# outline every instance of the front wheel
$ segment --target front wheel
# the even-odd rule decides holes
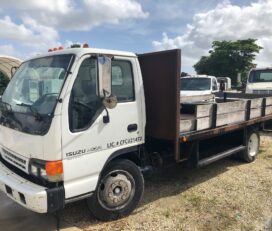
[[[140,201],[142,197],[144,189],[144,181],[143,176],[140,170],[137,165],[132,162],[128,160],[121,159],[111,162],[105,169],[102,173],[101,177],[99,181],[95,194],[86,201],[91,212],[97,219],[106,221],[109,220],[114,220],[122,217],[127,215],[134,210]]]
[[[259,151],[260,141],[260,137],[258,132],[256,131],[252,131],[248,132],[246,143],[246,149],[240,154],[240,158],[244,161],[250,163],[254,161],[255,160],[257,155]]]

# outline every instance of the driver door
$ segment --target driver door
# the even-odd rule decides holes
[[[134,89],[139,89],[140,83],[137,77],[137,64],[135,58],[125,57],[114,57],[112,64],[112,92],[117,98],[118,102],[115,108],[106,110],[102,103],[102,99],[98,95],[98,72],[97,57],[87,57],[83,58],[73,72],[77,74],[71,80],[68,87],[63,101],[62,116],[62,151],[64,167],[64,182],[66,199],[77,195],[79,190],[83,194],[94,190],[101,171],[109,157],[115,152],[136,146],[144,142],[143,135],[142,115],[141,104],[141,92]],[[107,110],[109,115],[109,122],[105,123],[102,118],[107,115]],[[78,186],[74,187],[75,183]]]

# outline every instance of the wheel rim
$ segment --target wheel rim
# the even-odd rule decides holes
[[[249,155],[253,157],[254,155],[255,157],[258,151],[259,141],[257,134],[253,133],[250,137],[248,143],[248,151]]]
[[[104,177],[103,178],[99,186],[98,191],[98,200],[102,207],[106,208],[108,210],[117,210],[121,209],[125,207],[129,204],[133,197],[135,193],[135,182],[131,174],[126,171],[120,170],[116,170],[109,173]]]

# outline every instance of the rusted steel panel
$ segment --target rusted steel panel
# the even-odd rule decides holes
[[[146,135],[158,139],[164,139],[172,141],[175,147],[175,155],[177,160],[179,160],[179,134],[180,112],[180,81],[181,59],[181,51],[177,49],[175,50],[171,50],[138,55],[142,73],[145,94],[146,110],[147,123],[146,124]]]

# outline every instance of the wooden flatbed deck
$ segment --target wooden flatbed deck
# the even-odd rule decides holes
[[[203,139],[234,130],[240,129],[244,127],[264,122],[272,119],[272,97],[269,96],[254,98],[249,94],[247,99],[247,95],[241,94],[239,98],[235,98],[227,99],[227,97],[221,98],[217,98],[215,102],[208,104],[202,104],[198,102],[186,103],[181,103],[180,130],[180,142],[185,142],[199,139]],[[240,95],[235,94],[236,97]]]

